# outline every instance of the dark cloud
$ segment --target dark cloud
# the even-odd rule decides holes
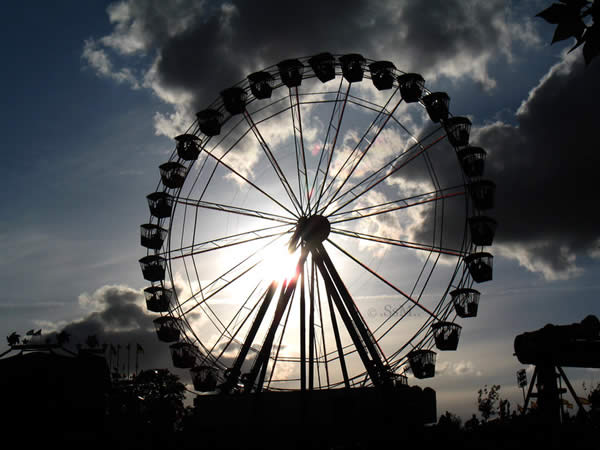
[[[494,84],[487,71],[487,64],[502,55],[510,57],[513,40],[532,41],[534,36],[523,23],[519,33],[514,33],[515,24],[508,22],[504,2],[499,0],[486,2],[450,0],[426,2],[390,1],[373,2],[353,0],[323,2],[318,0],[282,3],[274,0],[266,0],[259,3],[239,1],[215,2],[179,1],[176,5],[148,0],[130,0],[109,7],[109,14],[114,26],[113,33],[98,40],[105,49],[112,49],[126,55],[143,52],[156,58],[153,70],[146,74],[147,84],[166,101],[182,100],[180,94],[191,94],[193,108],[205,107],[223,89],[244,78],[250,73],[285,59],[329,51],[333,53],[361,52],[367,57],[393,60],[404,70],[419,71],[429,75],[467,76],[489,87]]]
[[[532,270],[539,269],[549,278],[567,276],[577,271],[575,257],[583,256],[597,246],[600,233],[598,226],[597,174],[600,156],[596,139],[597,125],[596,102],[600,101],[599,64],[585,68],[581,55],[573,55],[552,68],[521,106],[516,116],[517,124],[496,123],[480,129],[475,138],[489,153],[490,157],[486,176],[497,181],[497,207],[495,212],[500,224],[496,241],[510,249],[507,253]]]
[[[336,53],[359,52],[368,57],[393,60],[401,69],[423,72],[430,81],[440,75],[456,78],[467,77],[492,88],[495,82],[488,72],[488,64],[503,59],[510,62],[514,43],[534,43],[537,39],[528,19],[515,19],[506,3],[500,0],[487,2],[449,0],[423,3],[403,1],[362,2],[352,0],[324,2],[315,0],[287,3],[265,0],[258,6],[250,1],[213,2],[179,1],[176,7],[166,1],[130,0],[109,6],[108,10],[113,29],[109,35],[94,40],[95,49],[117,59],[123,67],[114,66],[115,71],[130,68],[160,97],[174,106],[179,115],[157,117],[157,129],[167,134],[172,130],[166,123],[180,122],[187,126],[192,113],[208,104],[224,88],[244,78],[249,73],[287,58],[329,51]],[[517,114],[517,124],[496,123],[474,131],[473,141],[489,151],[487,176],[497,181],[497,209],[491,213],[500,223],[497,240],[500,252],[518,259],[521,264],[550,278],[570,276],[578,271],[575,259],[597,245],[594,173],[599,156],[593,145],[594,119],[590,112],[598,98],[597,64],[585,70],[580,58],[557,65],[530,95]],[[139,68],[138,54],[148,55],[153,67]]]
[[[64,331],[70,335],[68,346],[74,348],[79,344],[85,346],[86,338],[95,335],[100,344],[106,344],[116,346],[121,345],[121,363],[126,364],[127,353],[125,349],[127,345],[131,345],[130,362],[132,372],[134,368],[136,345],[139,344],[145,352],[139,357],[140,369],[172,367],[168,345],[159,341],[154,330],[152,320],[157,316],[145,312],[143,294],[139,291],[123,286],[105,286],[90,294],[81,294],[80,303],[84,308],[93,309],[88,315],[81,319],[62,326],[60,331]],[[55,340],[57,332],[45,336],[51,340]]]
[[[532,91],[516,113],[515,124],[500,122],[472,129],[471,144],[483,147],[488,153],[484,177],[496,181],[496,208],[485,213],[499,220],[499,225],[493,252],[515,259],[529,270],[541,273],[546,279],[565,279],[581,273],[582,269],[580,262],[593,253],[597,257],[600,240],[598,225],[596,174],[600,158],[595,141],[596,133],[596,102],[600,100],[600,86],[597,82],[600,66],[591,66],[586,68],[580,55],[572,55],[554,66]],[[442,186],[450,186],[457,182],[450,177],[457,173],[454,153],[448,144],[437,144],[430,152],[431,159]],[[453,238],[460,236],[460,228],[464,222],[464,209],[454,202],[449,202],[445,217],[445,243],[457,249],[458,242],[452,242]],[[426,242],[433,229],[432,209],[414,238],[419,242]],[[428,180],[429,176],[423,164],[411,165],[410,180]],[[427,135],[430,129],[426,128],[421,135]]]

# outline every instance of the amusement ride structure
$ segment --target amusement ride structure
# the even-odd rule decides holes
[[[567,325],[557,325],[549,324],[535,331],[522,333],[516,337],[514,343],[515,355],[522,364],[530,364],[535,366],[524,404],[524,411],[532,398],[536,398],[538,409],[545,421],[549,423],[559,423],[562,419],[562,394],[567,391],[560,385],[564,382],[582,414],[585,414],[585,410],[562,367],[595,368],[600,368],[600,321],[595,315],[589,315],[580,322]]]
[[[140,261],[143,277],[152,284],[145,289],[148,310],[158,314],[154,322],[159,340],[169,343],[174,366],[190,370],[196,391],[230,394],[293,390],[302,391],[405,384],[410,371],[417,379],[435,376],[436,351],[457,350],[461,328],[458,319],[476,317],[480,293],[472,286],[492,279],[492,255],[483,248],[492,244],[497,222],[485,214],[494,206],[495,183],[483,178],[486,151],[469,143],[470,119],[449,114],[449,95],[427,89],[422,75],[403,72],[388,61],[372,61],[358,54],[335,55],[324,53],[309,57],[289,59],[250,75],[238,84],[222,91],[214,102],[199,112],[188,130],[175,138],[175,148],[168,161],[160,166],[160,180],[155,191],[147,196],[151,219],[141,226],[141,243],[148,251]]]

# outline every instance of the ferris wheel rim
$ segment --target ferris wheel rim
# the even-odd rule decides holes
[[[455,270],[448,285],[445,292],[436,307],[436,312],[439,308],[438,314],[441,316],[439,318],[435,312],[429,312],[430,316],[425,322],[421,328],[416,334],[415,337],[422,333],[430,324],[430,319],[440,321],[440,318],[444,320],[449,316],[450,310],[448,309],[449,303],[444,304],[444,300],[447,296],[451,288],[463,287],[463,282],[467,278],[468,272],[465,265],[461,259],[468,254],[471,247],[468,237],[466,220],[468,215],[469,207],[469,196],[464,193],[466,210],[465,217],[465,225],[463,237],[463,242],[460,250],[454,251],[454,255],[459,257],[456,264]],[[207,364],[212,364],[221,369],[225,369],[227,367],[219,361],[220,357],[215,359],[212,354],[212,350],[204,346],[202,342],[195,333],[187,318],[189,311],[185,312],[181,309],[183,305],[182,304],[177,297],[177,293],[174,291],[176,307],[169,311],[168,315],[176,317],[178,309],[180,315],[177,319],[181,319],[178,325],[184,337],[183,339],[190,344],[194,345],[198,345],[202,348],[198,349],[203,355],[202,365]],[[290,216],[281,216],[261,211],[245,211],[245,214],[249,214],[254,213],[256,218],[257,217],[268,220],[279,221],[280,225],[277,226],[285,228],[287,226],[294,225],[294,220],[298,221],[300,218],[310,216],[313,211],[310,205],[310,198],[307,198],[307,206],[298,201],[294,201],[293,194],[293,190],[290,186],[289,190],[284,186],[285,189],[295,209],[295,215],[293,210],[287,208],[275,199],[271,199],[281,207]],[[168,233],[167,247],[165,251],[161,253],[155,251],[154,255],[161,257],[161,255],[166,256],[168,267],[168,274],[171,287],[176,285],[173,277],[173,273],[170,266],[170,262],[174,257],[170,254],[174,251],[171,248],[171,219],[175,216],[175,212],[178,205],[185,204],[185,197],[181,197],[182,188],[180,188],[175,191],[175,195],[172,196],[173,208],[168,220],[169,220]],[[319,215],[324,214],[329,206],[337,199],[340,199],[337,196],[343,188],[343,184],[338,187],[334,194],[329,197],[327,204],[319,209],[319,200],[317,200],[317,204],[314,209],[314,213]],[[421,341],[414,348],[419,348],[432,347],[432,333],[427,331],[421,339]],[[201,140],[200,135],[202,135],[197,122],[196,120],[182,136],[189,135]],[[217,98],[207,109],[212,111],[225,112],[223,103],[221,98]],[[390,367],[394,370],[403,365],[406,366],[406,353],[403,357],[391,363]],[[241,89],[248,93],[250,89],[247,78],[232,87],[235,88]],[[348,214],[350,213],[341,211],[353,201],[351,200],[350,202],[334,210],[328,217],[336,215]],[[308,71],[304,71],[301,81],[317,77],[315,74]],[[279,69],[278,65],[273,65],[263,70],[263,72],[272,73]],[[180,159],[177,155],[177,150],[175,150],[168,161],[171,162],[180,161]],[[224,119],[222,125],[226,125],[229,120],[235,120],[236,114],[231,114]],[[453,287],[452,283],[459,272],[461,267],[463,269],[460,277],[460,281]],[[340,87],[337,92],[339,98],[339,96],[344,74],[337,73],[339,68],[336,64],[336,76],[343,75],[340,78]],[[306,186],[306,190],[308,193],[308,181],[306,163],[304,163],[304,173]],[[224,204],[218,205],[213,204],[212,207],[222,211],[228,210],[227,209]],[[306,66],[310,57],[306,57],[295,60],[299,61]],[[244,117],[247,121],[252,122],[250,115],[245,109],[243,112]],[[187,182],[187,174],[189,173],[189,169],[194,165],[195,160],[192,160],[188,166],[185,177]],[[468,181],[463,173],[463,186],[466,192]],[[350,89],[352,82],[348,82],[348,90],[346,94],[346,101],[348,101]],[[323,180],[323,186],[321,189],[321,194],[329,188],[324,188],[326,180],[326,174]],[[364,64],[372,64],[378,62],[376,61],[364,59]],[[399,352],[403,351],[408,344],[414,340],[414,338],[407,341],[407,342],[399,351]],[[270,161],[273,168],[276,172],[277,160],[273,161]],[[373,79],[366,70],[363,76],[367,79]],[[232,173],[244,179],[244,176],[231,169]],[[208,136],[203,145],[210,142],[213,136]],[[212,157],[213,157],[208,149],[204,148],[202,150]],[[202,208],[211,208],[206,202],[202,204]],[[434,253],[434,248],[429,248],[429,257]],[[332,233],[340,233],[340,230],[337,230],[332,226]],[[423,88],[424,94],[430,94],[432,93],[425,88]],[[244,214],[239,207],[235,213],[240,214]],[[412,308],[421,306],[417,300]],[[336,61],[345,55],[335,55]],[[342,198],[350,192],[346,190],[341,195]],[[332,150],[328,164],[328,168],[334,151]],[[245,179],[244,181],[251,185],[254,185],[251,181]],[[200,207],[201,198],[199,198],[196,206]],[[301,184],[300,173],[298,173],[298,183]],[[435,268],[436,262],[432,267],[429,277]],[[473,281],[471,281],[470,285],[464,285],[467,289],[471,287]],[[423,150],[422,154],[428,157],[427,151]],[[293,228],[284,233],[293,233],[294,228]],[[194,267],[196,274],[196,278],[199,279],[197,269]],[[339,357],[342,358],[347,353],[340,353]],[[228,328],[221,324],[223,327],[224,334]],[[388,114],[388,119],[393,117],[393,113]],[[253,132],[256,126],[249,125]],[[330,182],[328,186],[331,186],[335,179],[335,177]],[[258,99],[254,98],[249,101],[248,104]],[[360,159],[353,169],[354,170],[360,163]],[[313,181],[313,187],[317,180],[316,176]],[[170,190],[165,187],[163,192],[167,192]],[[302,187],[299,187],[299,193],[302,194]],[[386,244],[394,245],[391,241],[386,242]],[[349,176],[345,179],[344,184],[351,177]],[[161,186],[160,182],[156,192],[158,192]],[[441,192],[441,189],[436,189],[435,193]],[[326,387],[337,386],[337,384],[332,384]],[[300,103],[298,99],[298,109],[300,111]],[[355,218],[350,220],[359,220],[360,216]],[[353,377],[356,378],[360,378],[363,374]],[[407,73],[400,71],[397,72],[406,75]],[[224,239],[230,238],[233,236],[225,236]],[[266,236],[261,236],[260,239],[266,239]],[[440,252],[439,251],[437,255],[438,260],[440,256]],[[356,98],[352,98],[352,101],[357,102]],[[405,199],[402,199],[397,202],[406,201]],[[232,207],[229,212],[234,213]],[[416,144],[421,145],[418,139]],[[335,225],[337,222],[332,222],[331,225]],[[181,257],[185,262],[184,254]],[[188,333],[191,334],[192,338],[188,337]],[[296,90],[296,96],[298,97],[298,90]],[[296,149],[296,154],[298,157],[298,149]],[[406,246],[410,245],[410,243],[404,243]],[[290,103],[291,99],[291,87],[290,90]],[[284,180],[281,180],[282,184],[285,184]],[[442,250],[441,244],[439,249],[435,250]],[[353,198],[355,199],[360,197],[360,195]],[[157,227],[160,223],[160,220],[158,220]],[[176,252],[182,249],[175,249]],[[384,105],[382,111],[386,109]],[[400,245],[398,241],[395,245]],[[193,249],[195,244],[191,244]],[[426,285],[424,285],[422,290],[424,290]],[[378,183],[383,181],[381,178]],[[184,214],[188,211],[186,208]],[[202,296],[204,295],[202,290],[201,292]],[[260,140],[259,136],[255,137]],[[294,132],[296,132],[296,128],[294,128]],[[337,105],[337,100],[334,104]],[[222,159],[220,162],[223,164]],[[279,80],[281,84],[283,82]],[[256,188],[261,192],[259,188]],[[426,199],[422,201],[428,201]],[[287,184],[289,185],[289,180]]]

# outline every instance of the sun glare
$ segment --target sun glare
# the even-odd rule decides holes
[[[271,249],[265,253],[263,262],[260,269],[264,271],[262,275],[264,279],[274,280],[279,282],[284,280],[288,280],[294,277],[300,256],[300,249],[292,253],[289,252],[287,246],[282,246]]]

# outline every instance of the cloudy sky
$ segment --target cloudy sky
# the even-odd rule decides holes
[[[50,5],[28,2],[6,7],[0,45],[5,61],[2,73],[2,174],[5,201],[0,209],[1,329],[4,334],[42,328],[46,335],[66,327],[76,340],[95,333],[101,341],[117,344],[140,343],[145,349],[142,367],[164,367],[170,364],[167,348],[156,339],[140,293],[148,282],[143,281],[137,260],[145,254],[139,243],[139,225],[149,220],[145,197],[159,182],[158,165],[168,160],[174,146],[172,138],[192,124],[196,112],[207,107],[221,91],[259,70],[283,60],[328,51],[335,54],[360,53],[372,60],[390,60],[402,71],[422,73],[431,91],[448,91],[453,114],[469,116],[473,123],[472,140],[489,152],[486,175],[497,182],[497,204],[493,214],[500,224],[494,246],[494,281],[478,286],[482,296],[478,317],[464,323],[458,352],[439,355],[437,377],[416,382],[438,390],[438,411],[450,410],[466,417],[476,410],[476,391],[485,384],[502,384],[501,393],[515,404],[522,400],[514,374],[521,366],[513,355],[514,335],[552,323],[571,323],[598,313],[600,240],[595,182],[600,161],[595,138],[595,101],[600,101],[599,62],[585,68],[580,50],[567,55],[570,42],[549,45],[554,28],[533,16],[548,5],[549,1],[439,1],[433,2],[401,1],[308,1],[287,4],[265,0],[258,9],[254,2],[128,0],[120,2],[61,2]],[[600,380],[600,373],[592,370],[571,370],[573,386]],[[248,177],[258,177],[261,161],[247,158],[244,162]],[[319,130],[320,116],[315,110],[312,126],[307,118],[307,130]],[[373,249],[358,248],[372,262],[379,256]],[[284,142],[273,128],[268,137],[275,142]],[[410,190],[410,180],[399,178],[396,184]],[[419,117],[413,117],[415,129],[420,129]],[[225,179],[220,186],[237,186]],[[412,183],[421,183],[417,170]]]

